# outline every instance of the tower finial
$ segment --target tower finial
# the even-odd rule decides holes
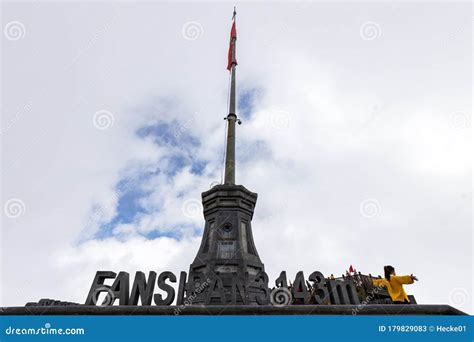
[[[236,121],[240,123],[241,122],[237,119],[236,110],[236,83],[235,85],[236,72],[235,68],[237,64],[236,57],[236,42],[237,38],[236,27],[236,10],[234,6],[234,10],[232,20],[232,26],[230,36],[230,41],[228,55],[228,63],[227,68],[231,73],[230,95],[229,104],[229,112],[226,118],[228,122],[227,131],[227,144],[226,149],[225,172],[225,184],[235,184],[235,125]]]

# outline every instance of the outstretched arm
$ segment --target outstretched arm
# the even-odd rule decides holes
[[[415,276],[411,275],[406,275],[404,276],[391,276],[397,281],[402,284],[411,284],[416,280],[418,280]]]

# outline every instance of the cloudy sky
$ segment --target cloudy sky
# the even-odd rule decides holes
[[[292,279],[297,271],[342,274],[351,264],[364,273],[381,274],[383,265],[392,263],[400,274],[416,274],[421,281],[406,288],[421,303],[446,303],[473,314],[471,137],[472,123],[472,4],[418,2],[395,3],[239,3],[237,9],[238,113],[243,122],[237,129],[237,182],[259,194],[253,225],[256,246],[272,282],[283,269]],[[2,3],[1,76],[1,181],[1,305],[12,306],[44,298],[84,302],[96,271],[188,271],[199,245],[204,224],[199,194],[221,181],[228,82],[226,58],[233,3],[71,2]]]

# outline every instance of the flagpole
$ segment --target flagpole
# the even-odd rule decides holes
[[[226,150],[225,173],[225,178],[224,183],[231,185],[235,184],[235,124],[237,120],[236,109],[236,72],[235,68],[237,64],[236,59],[236,37],[231,37],[232,60],[231,71],[230,97],[229,102],[229,112],[227,118],[228,123],[227,128],[227,143]],[[235,23],[236,15],[236,11],[234,6],[233,19],[233,26]]]
[[[232,42],[231,40],[232,48],[232,57],[231,78],[231,92],[230,97],[229,114],[236,114],[235,108],[236,86],[235,67],[237,63],[236,62],[236,37],[232,37]],[[236,22],[236,10],[234,6],[233,18],[232,16],[233,24]]]

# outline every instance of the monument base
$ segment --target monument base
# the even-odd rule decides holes
[[[89,306],[82,305],[70,306],[51,306],[7,307],[0,308],[0,315],[467,315],[467,314],[448,305],[384,305],[379,304],[375,305],[296,305],[279,307],[275,306],[188,306]]]

